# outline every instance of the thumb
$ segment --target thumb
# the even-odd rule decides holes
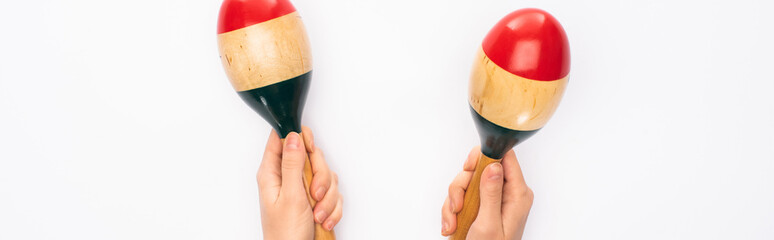
[[[281,190],[280,194],[285,196],[294,198],[298,197],[305,196],[305,193],[303,181],[303,171],[307,156],[304,144],[299,135],[292,131],[285,139],[282,156],[281,170],[282,182]]]
[[[480,188],[480,206],[478,215],[475,221],[478,222],[484,222],[485,225],[490,226],[496,226],[497,229],[502,227],[501,205],[502,203],[503,183],[503,166],[499,163],[495,162],[486,167],[481,177]]]

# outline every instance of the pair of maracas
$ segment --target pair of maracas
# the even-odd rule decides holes
[[[570,64],[569,44],[563,28],[553,16],[539,9],[522,9],[508,15],[495,25],[485,38],[475,60],[470,83],[469,102],[471,111],[481,139],[481,156],[473,177],[466,191],[462,210],[458,215],[457,228],[451,239],[464,239],[478,212],[480,175],[488,164],[500,161],[507,151],[533,134],[545,125],[556,109],[567,84]],[[301,116],[309,86],[312,68],[309,42],[301,18],[288,0],[224,0],[219,16],[218,39],[221,60],[232,85],[244,101],[270,123],[281,137],[293,132],[301,133]],[[315,239],[335,239],[333,232],[324,229],[316,223]],[[311,165],[307,158],[304,176],[305,187],[308,193],[312,178]],[[311,206],[315,206],[315,200],[308,195]]]

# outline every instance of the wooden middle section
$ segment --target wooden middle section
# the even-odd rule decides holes
[[[513,74],[500,67],[488,58],[482,49],[479,49],[472,72],[469,90],[469,103],[474,110],[483,117],[491,122],[508,129],[523,131],[537,130],[543,127],[553,114],[558,106],[568,82],[568,76],[552,81],[541,81],[524,78]]]
[[[270,20],[233,31],[223,33],[218,35],[218,42],[221,61],[234,88],[238,91],[245,91],[269,85],[299,76],[312,70],[312,60],[310,46],[304,25],[297,11],[292,13]]]

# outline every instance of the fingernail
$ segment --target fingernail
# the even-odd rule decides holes
[[[442,225],[442,234],[446,234],[449,228],[448,225],[449,224],[444,221]]]
[[[501,164],[497,163],[493,163],[490,167],[491,168],[490,171],[492,174],[489,178],[491,180],[497,180],[502,178],[503,172]]]
[[[324,228],[330,231],[330,229],[331,231],[334,225],[334,221],[333,220],[329,220],[324,224]]]
[[[315,192],[315,196],[316,200],[321,201],[324,195],[327,190],[325,187],[321,187]]]
[[[327,213],[325,211],[321,210],[322,211],[318,211],[315,215],[315,218],[316,222],[321,223],[324,221],[327,216]]]
[[[293,132],[289,133],[291,134],[288,134],[285,140],[286,142],[286,147],[287,147],[292,150],[298,149],[299,147],[299,137],[297,133]]]

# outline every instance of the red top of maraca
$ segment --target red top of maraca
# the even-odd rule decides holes
[[[287,0],[224,0],[221,7],[220,12],[218,26],[218,34],[240,29],[246,27],[273,19],[296,11],[293,5]]]
[[[506,16],[495,25],[485,38],[482,45],[484,53],[496,64],[509,72],[522,77],[535,80],[549,81],[561,79],[568,75],[570,68],[570,55],[569,44],[564,29],[554,17],[545,11],[538,9],[529,8],[515,11]]]

